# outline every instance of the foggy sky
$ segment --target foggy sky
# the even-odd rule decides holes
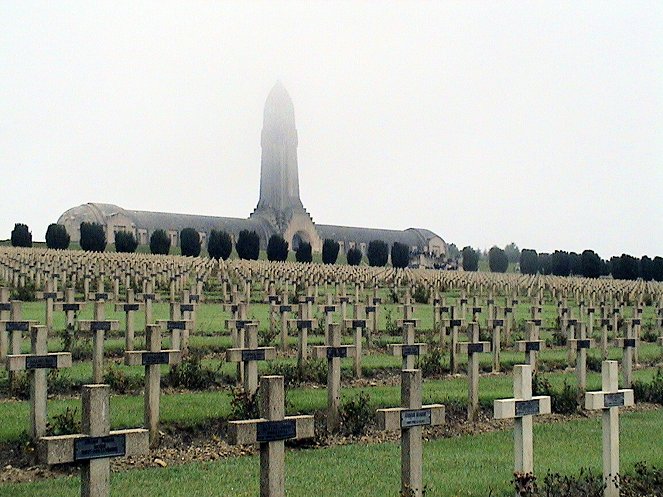
[[[447,2],[425,3],[379,2],[274,3],[170,2],[34,2],[0,1],[0,182],[0,239],[8,238],[15,221],[29,224],[35,240],[43,240],[46,227],[66,209],[87,202],[111,202],[125,208],[248,218],[258,201],[263,104],[272,85],[281,79],[294,101],[297,124],[301,199],[316,223],[400,229],[419,227],[431,229],[449,242],[483,248],[512,242],[541,251],[595,249],[603,258],[620,253],[663,255],[663,204],[660,193],[663,182],[663,12],[662,2]]]

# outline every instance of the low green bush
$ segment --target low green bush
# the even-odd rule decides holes
[[[202,365],[201,358],[198,354],[191,354],[186,357],[178,364],[172,367],[166,377],[166,384],[173,387],[185,388],[194,390],[199,389],[205,389],[216,384],[216,372],[213,370]]]
[[[370,400],[370,395],[362,390],[358,395],[354,396],[342,403],[339,413],[341,425],[341,431],[347,435],[359,436],[365,433],[367,429],[373,421],[374,417],[374,409],[371,405]]]
[[[663,405],[663,369],[659,368],[650,382],[638,380],[633,382],[634,397],[636,402],[646,402],[655,403]]]

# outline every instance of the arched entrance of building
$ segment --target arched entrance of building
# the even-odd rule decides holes
[[[302,243],[311,243],[309,233],[300,230],[295,233],[290,244],[291,250],[296,251]]]

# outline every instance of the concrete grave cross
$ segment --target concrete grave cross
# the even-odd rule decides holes
[[[8,354],[17,355],[21,353],[22,339],[23,333],[29,331],[31,326],[37,325],[39,322],[32,320],[22,320],[22,301],[11,301],[9,305],[9,320],[4,321],[0,321],[0,360],[4,361]]]
[[[308,330],[311,330],[317,326],[317,319],[298,319],[290,320],[291,323],[295,325],[298,331],[298,351],[297,356],[299,366],[308,360]],[[300,315],[305,314],[307,303],[299,304]]]
[[[193,324],[191,320],[185,319],[171,319],[169,320],[157,320],[156,324],[162,327],[162,329],[171,335],[171,348],[182,352],[182,355],[187,355],[189,346],[189,337]],[[184,304],[174,304],[174,308],[179,308]],[[181,315],[179,312],[175,312],[174,315]]]
[[[525,352],[525,363],[529,365],[536,371],[536,364],[537,354],[543,350],[545,342],[539,339],[539,330],[541,323],[541,319],[527,320],[527,340],[522,340],[516,341],[516,345],[519,352]]]
[[[634,350],[639,346],[639,340],[635,336],[634,331],[634,327],[640,324],[640,319],[631,319],[629,320],[625,320],[626,328],[626,336],[623,338],[617,338],[617,345],[623,349],[623,358],[622,363],[624,379],[624,386],[627,388],[631,388],[632,384],[632,379],[634,360]]]
[[[31,354],[7,355],[6,360],[7,371],[28,371],[30,384],[30,436],[34,440],[46,435],[47,417],[47,369],[59,369],[71,367],[72,363],[71,353],[48,353],[47,346],[47,326],[31,326]]]
[[[587,349],[593,348],[593,340],[586,338],[586,328],[584,323],[578,321],[577,325],[578,331],[576,335],[579,338],[569,340],[569,344],[570,348],[574,349],[576,353],[576,375],[579,389],[584,391],[586,388]]]
[[[603,475],[606,486],[604,493],[605,497],[619,497],[619,490],[614,479],[619,473],[619,407],[634,406],[634,392],[630,389],[618,390],[618,365],[616,361],[604,361],[602,365],[602,390],[595,392],[587,392],[585,396],[585,409],[590,410],[602,410],[603,452]]]
[[[325,339],[325,343],[329,344],[329,334],[330,326],[332,322],[332,314],[339,311],[339,306],[332,304],[332,295],[327,293],[327,304],[319,306],[319,310],[324,314],[325,318],[325,330],[326,334]]]
[[[144,303],[145,321],[145,325],[151,324],[155,324],[153,318],[153,303],[159,301],[159,296],[151,291],[151,283],[146,284],[146,292],[136,295],[136,299]]]
[[[127,366],[145,366],[144,387],[144,420],[145,426],[149,431],[150,444],[154,445],[158,440],[158,431],[160,404],[160,388],[161,364],[173,365],[179,363],[181,359],[181,351],[172,349],[168,350],[161,350],[161,327],[157,325],[146,325],[146,350],[125,352],[124,361]]]
[[[351,319],[345,320],[345,329],[349,328],[354,330],[354,347],[355,345],[354,364],[353,366],[355,378],[362,378],[362,340],[363,336],[362,331],[368,328],[367,319],[359,319],[355,318]]]
[[[403,362],[402,369],[414,369],[415,363],[415,358],[426,353],[427,349],[427,344],[423,343],[415,343],[415,326],[409,322],[403,325],[403,344],[391,344],[392,355],[402,357]]]
[[[601,348],[602,354],[604,361],[608,356],[608,349],[609,345],[608,334],[611,329],[612,331],[612,320],[604,317],[600,319],[601,331]]]
[[[115,303],[115,312],[125,312],[125,318],[126,327],[125,338],[125,351],[132,351],[134,347],[135,330],[134,319],[134,313],[144,308],[144,303],[139,303],[134,301],[134,293],[132,289],[127,289],[127,303]]]
[[[284,402],[285,404],[284,381],[283,376],[263,376],[260,381],[260,410],[262,418],[253,420],[233,421],[228,422],[229,440],[230,445],[260,443],[260,497],[285,497],[285,440],[311,438],[315,437],[314,428],[314,417],[310,415],[298,416],[285,416]]]
[[[493,363],[492,368],[492,372],[500,372],[500,362],[501,340],[501,331],[504,326],[505,321],[504,319],[490,318],[487,322],[487,326],[492,338]]]
[[[104,320],[104,301],[96,301],[95,304],[94,320],[78,320],[79,330],[92,333],[93,347],[93,383],[100,384],[103,378],[103,365],[104,349],[105,333],[111,331],[115,331],[119,329],[119,322],[116,320]]]
[[[445,418],[445,406],[440,404],[422,405],[422,382],[421,369],[407,369],[401,371],[401,408],[378,409],[377,414],[378,426],[380,430],[392,431],[401,430],[401,495],[410,495],[417,497],[423,497],[423,449],[422,432],[424,426],[434,426],[444,424]]]
[[[480,341],[480,327],[478,322],[472,322],[469,326],[471,337],[471,342],[461,342],[457,344],[458,354],[467,354],[468,358],[468,421],[475,421],[479,408],[478,382],[479,380],[479,353],[490,353],[491,349],[490,342],[484,342]]]
[[[451,318],[444,324],[449,328],[450,340],[450,365],[453,374],[457,373],[458,369],[458,354],[457,349],[459,328],[464,325],[464,320],[456,317],[459,313],[458,308],[452,306],[451,311]]]
[[[281,325],[280,342],[280,346],[281,350],[287,350],[288,346],[288,323],[291,321],[288,319],[288,315],[292,310],[292,306],[288,302],[288,293],[284,290],[281,302],[278,308],[278,310],[281,316]]]
[[[240,347],[227,349],[226,354],[226,361],[232,362],[244,364],[243,385],[245,393],[252,395],[258,390],[258,361],[272,360],[276,358],[276,349],[273,347],[258,347],[258,327],[257,323],[253,322],[247,325],[244,346]]]
[[[528,365],[515,365],[514,370],[514,398],[497,400],[494,401],[494,419],[514,419],[515,425],[514,431],[515,473],[533,473],[533,415],[549,414],[551,410],[551,400],[549,396],[532,396],[532,367]]]
[[[85,303],[75,301],[74,290],[73,288],[67,288],[65,291],[65,300],[54,304],[54,310],[65,312],[66,320],[66,326],[68,330],[73,330],[75,325],[75,320],[78,313],[85,307]]]
[[[110,430],[110,386],[101,384],[82,386],[82,434],[43,437],[39,440],[38,453],[40,460],[49,465],[74,462],[81,463],[81,497],[110,497],[110,458],[139,455],[147,453],[149,449],[149,438],[148,431],[144,429]]]
[[[317,359],[326,359],[328,364],[327,387],[328,400],[327,421],[327,428],[329,432],[333,432],[339,428],[340,421],[339,417],[340,399],[341,373],[341,358],[351,357],[355,355],[356,351],[355,346],[345,345],[341,345],[341,338],[340,325],[337,323],[331,323],[329,327],[329,337],[327,346],[315,346],[313,349],[313,357]]]
[[[63,293],[61,292],[54,291],[54,284],[52,280],[48,279],[46,282],[46,288],[44,292],[35,292],[35,298],[38,300],[42,300],[46,302],[45,315],[45,322],[48,330],[53,330],[53,321],[54,305],[55,301],[63,299]]]

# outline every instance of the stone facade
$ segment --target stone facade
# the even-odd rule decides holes
[[[248,219],[230,218],[141,211],[130,211],[111,204],[89,203],[69,209],[59,217],[58,223],[64,225],[74,242],[80,239],[80,222],[96,222],[105,226],[108,243],[114,243],[115,232],[124,231],[133,232],[140,244],[147,244],[152,233],[159,228],[170,234],[172,244],[179,245],[179,231],[190,226],[199,232],[204,244],[212,228],[227,231],[235,241],[241,230],[256,231],[261,239],[261,248],[266,248],[269,237],[274,234],[282,235],[292,249],[296,249],[301,242],[309,242],[315,252],[321,251],[324,238],[332,238],[340,243],[344,252],[353,247],[360,248],[364,253],[371,240],[382,240],[390,245],[397,241],[408,245],[413,254],[428,254],[433,261],[447,255],[447,245],[441,237],[427,230],[411,228],[403,231],[323,225],[316,225],[302,204],[299,193],[297,149],[298,142],[293,103],[283,85],[279,81],[270,92],[265,105],[261,138],[262,155],[261,162],[260,195],[257,206]]]

